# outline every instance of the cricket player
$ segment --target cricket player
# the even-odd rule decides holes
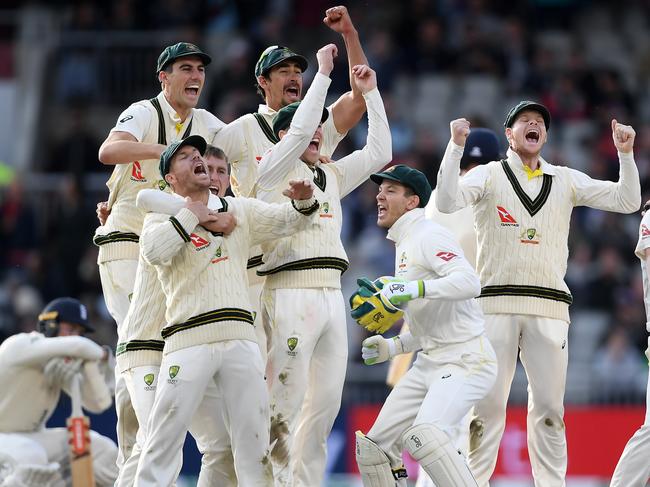
[[[256,113],[245,114],[218,132],[212,144],[224,150],[231,164],[232,192],[238,196],[255,196],[255,184],[258,173],[257,168],[262,156],[278,141],[272,128],[278,109],[302,99],[303,75],[308,66],[308,59],[282,46],[270,46],[262,52],[255,66],[255,76],[258,92],[264,100],[264,104],[260,104]],[[359,36],[345,6],[336,6],[327,10],[323,22],[334,31],[342,35],[348,55],[351,91],[344,94],[327,109],[331,115],[323,124],[323,135],[321,145],[322,159],[329,159],[347,132],[358,123],[366,109],[363,97],[355,83],[351,70],[352,66],[368,63],[359,40]],[[261,249],[254,248],[248,265],[249,271],[250,296],[256,316],[259,315],[260,296],[264,279],[256,274],[256,269],[262,262]],[[256,317],[256,330],[265,361],[267,352],[266,335],[260,319]]]
[[[129,487],[133,484],[142,446],[145,442],[147,421],[153,406],[164,345],[160,332],[166,324],[165,317],[166,306],[164,293],[155,268],[144,259],[141,252],[139,260],[131,305],[120,331],[116,355],[117,368],[122,375],[137,417],[139,426],[135,445],[120,471],[115,487]],[[221,409],[216,402],[218,396],[215,385],[211,384],[189,428],[202,455],[202,464],[197,484],[199,487],[236,485],[236,480],[233,470],[229,439],[223,419]],[[218,148],[207,146],[204,157],[210,178],[210,193],[218,197],[224,197],[229,185],[229,171],[225,154]],[[160,201],[156,197],[162,193],[156,190],[142,190],[138,195],[137,204],[140,209],[148,211],[143,201],[149,200],[156,204]],[[177,213],[185,204],[181,199],[173,198],[174,205],[172,215]],[[223,228],[204,223],[204,229],[220,232]],[[234,216],[231,227],[222,232],[226,235],[230,234],[234,228]]]
[[[347,340],[345,306],[341,292],[340,275],[349,266],[340,236],[342,220],[340,200],[365,181],[372,172],[378,170],[392,159],[392,149],[390,132],[374,71],[366,66],[353,66],[354,81],[363,94],[368,112],[369,133],[366,146],[334,163],[322,164],[319,160],[323,137],[321,124],[329,118],[329,111],[323,109],[337,47],[331,43],[317,51],[319,70],[303,101],[289,105],[279,111],[273,125],[274,132],[280,140],[260,161],[256,196],[263,201],[277,202],[282,200],[281,189],[292,179],[311,178],[316,186],[315,195],[322,204],[317,222],[304,231],[262,246],[264,261],[257,272],[266,277],[262,298],[264,327],[271,330],[267,374],[271,397],[271,420],[272,440],[278,438],[272,457],[279,485],[318,486],[323,480],[326,456],[326,441],[339,408],[347,362]]]
[[[13,335],[0,344],[0,367],[3,371],[0,383],[0,453],[12,457],[18,465],[23,467],[7,485],[17,485],[21,482],[29,487],[53,485],[60,487],[60,481],[69,482],[70,469],[67,427],[45,428],[46,424],[56,407],[62,391],[68,393],[73,377],[80,374],[82,378],[81,388],[83,407],[89,411],[98,414],[108,409],[112,404],[113,371],[111,365],[112,354],[108,348],[103,348],[82,335],[94,330],[88,322],[86,307],[76,299],[65,297],[51,301],[39,316],[38,331]],[[112,440],[91,431],[94,474],[98,487],[112,486],[117,476],[116,458],[118,449]]]
[[[569,224],[573,207],[582,206],[624,213],[636,212],[641,202],[639,175],[633,157],[635,130],[612,119],[612,136],[621,163],[618,183],[595,180],[574,169],[550,164],[541,157],[551,120],[548,108],[532,101],[521,101],[508,112],[504,125],[509,146],[506,159],[475,168],[462,178],[458,177],[459,163],[470,128],[468,120],[458,119],[450,123],[451,136],[438,175],[436,206],[448,214],[472,204],[478,239],[478,271],[483,285],[479,301],[486,316],[486,333],[497,353],[499,372],[494,388],[475,408],[470,428],[469,464],[480,486],[486,486],[496,464],[499,444],[504,429],[507,400],[519,354],[530,384],[527,426],[529,452],[535,485],[539,487],[564,486],[567,460],[563,402],[568,358],[569,307],[572,298],[564,279],[567,265]]]
[[[649,379],[646,398],[646,413],[644,422],[627,443],[615,469],[610,487],[644,487],[647,483],[650,473],[650,421],[650,377]],[[644,299],[647,320],[646,329],[650,334],[650,284],[648,272],[650,259],[650,214],[648,210],[650,206],[650,200],[644,206],[639,231],[639,239],[634,253],[640,260],[643,283]],[[650,336],[648,342],[648,347],[645,352],[646,356],[650,361]]]
[[[477,239],[473,221],[473,210],[469,206],[452,215],[445,214],[438,211],[435,205],[435,199],[432,195],[425,208],[425,217],[441,225],[451,231],[462,250],[464,256],[474,269],[476,268]],[[499,142],[497,136],[492,130],[484,128],[475,128],[469,134],[460,163],[460,173],[461,177],[477,165],[482,165],[499,158]],[[407,371],[413,361],[414,352],[397,355],[391,360],[387,377],[387,384],[393,388]],[[452,440],[457,449],[467,456],[468,451],[469,425],[472,414],[467,414],[462,420],[457,437]],[[416,481],[416,487],[434,487],[432,482],[421,467]],[[404,323],[399,333],[405,333],[409,331],[408,324]]]
[[[156,395],[147,426],[147,435],[136,473],[135,487],[172,485],[178,472],[176,459],[181,449],[186,431],[210,384],[215,384],[230,440],[239,485],[268,486],[273,484],[272,467],[267,455],[269,443],[268,404],[261,353],[256,341],[245,276],[245,270],[250,246],[298,232],[314,218],[319,206],[313,195],[313,187],[309,181],[292,181],[285,193],[293,201],[279,205],[271,205],[249,198],[219,198],[209,193],[210,179],[203,157],[207,144],[201,136],[191,136],[169,146],[160,157],[160,172],[184,205],[173,217],[162,213],[150,213],[146,215],[141,242],[142,254],[148,263],[155,266],[166,297],[166,325],[160,334],[165,341],[161,366],[164,379],[158,378]],[[199,226],[213,218],[214,209],[233,212],[238,223],[230,235],[214,234]]]
[[[475,486],[475,482],[461,453],[452,445],[463,418],[477,401],[484,397],[495,381],[497,369],[496,356],[484,332],[484,320],[479,305],[473,298],[480,293],[480,281],[450,231],[424,217],[424,209],[431,195],[431,188],[424,174],[401,163],[371,177],[379,185],[377,225],[388,230],[387,238],[396,243],[395,276],[386,278],[380,293],[395,306],[402,306],[411,330],[388,340],[377,334],[363,341],[362,355],[366,364],[381,363],[399,354],[422,349],[413,366],[400,380],[390,394],[367,436],[357,431],[356,457],[365,487],[392,487],[397,480],[400,485],[405,485],[401,454],[406,448],[438,487]]]
[[[160,155],[167,145],[191,134],[199,134],[211,139],[224,124],[209,112],[196,108],[205,80],[205,69],[212,59],[193,44],[182,42],[165,48],[159,56],[156,71],[162,90],[155,98],[135,102],[123,112],[99,150],[99,159],[103,164],[116,165],[107,184],[110,192],[106,210],[110,213],[105,224],[97,228],[93,241],[99,248],[98,261],[103,292],[108,310],[120,329],[128,310],[137,268],[139,249],[138,242],[144,215],[135,205],[136,195],[141,189],[150,188],[164,189],[166,185],[158,173],[158,162]],[[117,434],[119,447],[118,466],[127,458],[134,443],[138,424],[120,374],[116,373]]]

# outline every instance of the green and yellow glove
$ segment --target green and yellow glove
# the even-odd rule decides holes
[[[360,325],[372,332],[383,333],[387,330],[403,317],[403,312],[395,306],[387,299],[381,295],[379,287],[367,278],[362,278],[357,280],[359,287],[355,293],[350,297],[351,315],[354,320]]]
[[[392,280],[385,282],[380,292],[383,297],[390,301],[390,303],[396,306],[400,306],[411,300],[423,297],[425,293],[424,280],[418,280],[408,281],[397,278],[392,278]]]

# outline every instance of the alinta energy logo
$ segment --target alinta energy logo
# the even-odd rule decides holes
[[[519,225],[515,219],[505,208],[501,206],[496,207],[501,222],[500,225],[506,227],[518,227]]]

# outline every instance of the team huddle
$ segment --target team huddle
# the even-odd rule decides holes
[[[182,445],[189,430],[202,456],[198,486],[321,486],[325,472],[327,439],[339,410],[348,359],[346,312],[371,333],[359,351],[367,366],[393,359],[389,383],[394,386],[369,432],[356,432],[356,460],[364,487],[407,486],[402,454],[407,450],[420,466],[418,486],[487,486],[495,468],[517,356],[529,378],[528,447],[536,487],[565,486],[567,459],[563,403],[567,367],[570,291],[565,283],[571,212],[576,205],[629,214],[641,206],[639,174],[633,157],[634,129],[612,120],[612,135],[620,163],[619,182],[594,180],[580,171],[549,163],[540,156],[552,119],[546,106],[530,101],[521,101],[504,117],[508,151],[502,158],[495,132],[472,128],[464,117],[450,122],[450,140],[441,163],[435,192],[423,172],[404,164],[392,165],[391,133],[375,73],[369,65],[345,6],[327,9],[323,23],[343,37],[348,57],[350,90],[329,106],[324,106],[338,49],[331,43],[316,52],[317,72],[303,98],[302,77],[309,59],[283,46],[270,46],[261,55],[253,71],[264,105],[226,125],[210,112],[196,108],[211,58],[195,45],[183,42],[164,48],[155,67],[161,93],[124,109],[99,151],[100,162],[114,166],[108,202],[98,203],[99,226],[94,236],[104,299],[119,331],[115,352],[82,336],[92,330],[83,305],[72,297],[55,300],[42,311],[37,332],[15,335],[0,345],[0,388],[0,487],[49,487],[71,485],[66,428],[45,429],[62,391],[69,393],[80,378],[83,406],[94,413],[106,410],[115,396],[118,443],[91,432],[94,482],[98,486],[173,487],[182,467]],[[358,289],[348,298],[341,293],[341,275],[350,265],[341,238],[343,198],[369,179],[377,185],[377,223],[396,246],[393,276],[357,276]],[[612,478],[615,486],[644,485],[650,474],[650,417],[630,441]],[[368,125],[366,146],[335,161],[331,158],[338,144],[366,113]],[[646,309],[650,312],[650,287],[645,270],[650,233],[644,216],[637,252],[642,264]],[[388,339],[381,335],[403,319],[402,331]]]

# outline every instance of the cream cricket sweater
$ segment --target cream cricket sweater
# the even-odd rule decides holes
[[[477,269],[481,278],[482,290],[479,301],[485,313],[528,314],[569,321],[568,307],[573,299],[564,280],[568,256],[568,237],[571,213],[574,206],[585,206],[624,213],[636,212],[641,202],[639,176],[632,154],[619,154],[620,164],[619,183],[595,180],[574,169],[552,165],[541,159],[539,164],[544,176],[529,179],[517,154],[509,149],[506,161],[496,161],[474,168],[462,178],[458,177],[460,159],[464,150],[450,141],[438,174],[436,203],[440,211],[450,213],[471,204],[473,208],[479,248]]]
[[[137,209],[135,203],[137,194],[141,189],[150,188],[166,189],[166,184],[159,172],[159,160],[145,160],[115,165],[113,172],[107,183],[110,192],[108,203],[111,212],[104,226],[97,227],[93,241],[99,248],[98,264],[113,260],[132,259],[137,261],[139,252],[138,241],[144,217],[144,213]],[[192,114],[182,125],[178,116],[161,91],[153,100],[144,100],[134,103],[121,114],[116,125],[111,131],[128,132],[141,142],[150,143],[168,144],[192,134],[198,134],[210,141],[224,124],[208,111],[201,109],[193,109]]]
[[[379,90],[375,89],[364,95],[369,119],[369,132],[366,146],[334,163],[310,166],[299,159],[313,137],[319,122],[330,79],[318,73],[294,116],[288,133],[265,155],[260,163],[256,197],[264,201],[275,202],[282,198],[281,192],[291,179],[312,178],[316,187],[315,196],[321,204],[319,219],[304,231],[262,246],[264,264],[258,268],[258,275],[266,275],[266,285],[269,289],[282,288],[340,288],[340,275],[348,268],[348,260],[340,238],[342,216],[340,200],[366,180],[370,174],[379,170],[392,159],[391,135]]]
[[[238,221],[235,230],[226,237],[216,236],[199,226],[197,217],[184,207],[174,217],[158,213],[150,213],[146,216],[140,243],[143,257],[157,269],[166,299],[166,325],[161,334],[165,342],[164,353],[206,343],[235,339],[242,339],[256,342],[246,276],[246,265],[250,247],[268,240],[281,238],[299,231],[308,225],[319,205],[314,199],[271,206],[255,199],[229,197],[221,200],[222,210],[232,212]]]

